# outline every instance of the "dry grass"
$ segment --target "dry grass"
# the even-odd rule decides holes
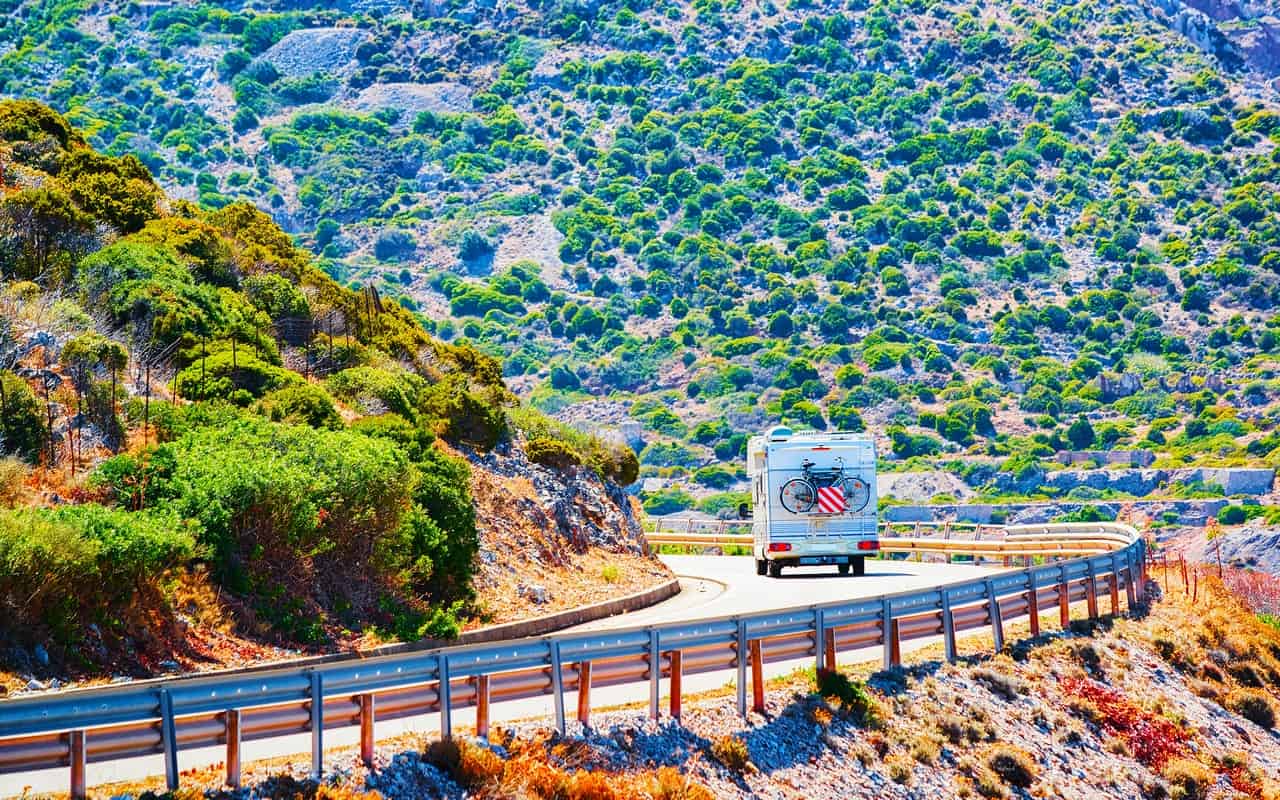
[[[718,761],[733,772],[741,774],[746,772],[751,768],[750,755],[747,745],[741,738],[729,735],[716,738],[711,745],[711,755]]]
[[[1248,688],[1241,688],[1231,692],[1222,703],[1224,707],[1263,728],[1269,730],[1273,729],[1276,724],[1276,714],[1273,702],[1267,694],[1261,690]]]
[[[465,788],[473,800],[505,800],[512,797],[536,800],[714,800],[711,792],[679,771],[668,767],[648,771],[624,772],[607,770],[591,762],[590,747],[580,742],[562,743],[548,747],[545,741],[507,741],[508,756],[505,760],[483,746],[455,741],[433,742],[423,756]],[[565,761],[580,764],[578,768],[566,769]]]
[[[23,503],[28,493],[27,482],[30,476],[30,469],[25,462],[16,457],[2,457],[0,461],[0,507],[13,508]]]
[[[1202,800],[1207,797],[1208,791],[1215,781],[1213,773],[1209,768],[1198,762],[1187,758],[1179,758],[1168,762],[1162,771],[1163,778],[1169,783],[1171,796],[1175,800]]]
[[[1011,664],[1005,665],[993,664],[988,667],[974,668],[971,673],[972,678],[985,686],[993,693],[1008,701],[1013,701],[1027,692],[1027,684],[1015,675],[1008,668]],[[999,669],[1003,665],[1005,669]]]
[[[911,753],[915,760],[924,765],[931,766],[937,763],[941,755],[943,740],[936,733],[926,732],[918,735],[912,743],[911,748]]]
[[[896,783],[903,785],[910,785],[914,778],[914,760],[909,755],[902,753],[896,753],[886,758],[884,762],[889,778]]]
[[[1280,691],[1280,631],[1263,623],[1213,576],[1204,576],[1201,585],[1203,593],[1197,603],[1175,593],[1153,609],[1152,619],[1145,624],[1146,639],[1165,661],[1191,678],[1189,685],[1198,696],[1217,702],[1224,708],[1270,730],[1276,726],[1276,711],[1270,695]],[[1143,628],[1135,628],[1138,634],[1143,635]]]
[[[1031,787],[1037,777],[1039,768],[1033,757],[1024,750],[1007,744],[995,744],[988,749],[984,760],[987,767],[1009,785],[1025,789]]]
[[[960,761],[959,767],[965,778],[958,779],[957,795],[966,797],[970,796],[975,792],[985,798],[1009,798],[1009,792],[1004,782],[985,764],[971,757],[966,757]]]

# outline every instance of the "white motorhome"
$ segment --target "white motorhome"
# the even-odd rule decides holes
[[[752,485],[754,554],[758,574],[779,577],[784,566],[837,565],[840,574],[864,575],[866,557],[879,552],[874,440],[867,436],[853,433],[793,432],[787,427],[776,427],[748,441],[747,473]]]

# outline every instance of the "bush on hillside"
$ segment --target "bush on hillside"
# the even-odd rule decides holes
[[[432,385],[423,393],[420,405],[421,413],[434,433],[451,442],[469,444],[484,450],[492,449],[507,435],[507,417],[502,407],[470,389],[464,376],[452,375]]]
[[[250,599],[264,619],[292,637],[309,642],[322,638],[322,621],[330,614],[350,614],[354,621],[373,612],[384,593],[397,594],[403,570],[412,564],[413,554],[404,549],[400,528],[416,478],[402,450],[355,434],[284,425],[248,418],[215,428],[197,428],[156,449],[147,465],[129,463],[143,457],[118,457],[100,470],[104,480],[131,475],[147,475],[146,507],[169,509],[200,524],[199,537],[210,557],[214,577],[226,587]]]
[[[317,428],[340,429],[344,424],[337,410],[332,397],[320,386],[308,383],[301,383],[272,391],[263,396],[258,405],[258,411],[272,421],[307,425]]]
[[[563,470],[582,464],[577,452],[564,442],[547,437],[540,436],[529,440],[525,445],[525,451],[530,461],[559,470]]]
[[[9,371],[0,371],[0,453],[15,454],[31,462],[36,461],[48,435],[47,416],[40,402],[26,381]]]
[[[197,282],[190,271],[170,248],[123,239],[107,246],[82,260],[77,271],[77,283],[94,305],[105,302],[115,324],[127,327],[129,335],[134,341],[164,347],[181,337],[211,336],[223,321],[222,303],[218,291],[214,286]]]
[[[1267,730],[1275,729],[1276,722],[1276,713],[1274,705],[1266,692],[1256,689],[1241,688],[1229,693],[1223,705],[1229,710],[1234,712]]]
[[[343,370],[329,377],[326,382],[326,387],[333,396],[348,405],[368,415],[377,415],[387,412],[395,413],[412,422],[417,419],[417,410],[421,397],[427,386],[426,382],[418,375],[406,371],[367,366],[360,366]]]
[[[427,557],[432,568],[423,590],[430,592],[433,599],[446,602],[470,598],[470,580],[474,559],[479,547],[475,508],[470,490],[470,468],[466,460],[443,453],[434,442],[434,436],[422,427],[414,425],[393,413],[357,420],[349,429],[369,437],[386,439],[395,442],[417,468],[417,481],[413,491],[414,508],[422,512],[434,526],[426,526],[420,516],[412,516],[409,521],[415,558]]]
[[[186,400],[202,401],[207,400],[228,402],[238,405],[246,405],[251,399],[260,397],[271,391],[302,384],[304,379],[297,373],[262,360],[249,348],[237,348],[235,353],[228,347],[210,353],[202,358],[198,358],[179,373],[177,381],[179,396]]]
[[[0,510],[0,572],[7,577],[0,585],[0,632],[19,641],[38,642],[48,635],[60,644],[71,645],[79,640],[90,623],[110,631],[119,631],[129,606],[155,599],[154,582],[166,571],[181,565],[198,553],[191,527],[169,513],[133,513],[86,503],[56,509]]]

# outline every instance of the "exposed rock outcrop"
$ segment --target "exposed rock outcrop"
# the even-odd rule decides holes
[[[1254,0],[1144,0],[1143,4],[1153,19],[1184,35],[1199,49],[1216,57],[1228,68],[1251,70],[1273,78],[1280,76],[1280,16],[1275,5]]]
[[[474,585],[491,622],[505,622],[535,614],[546,614],[647,589],[669,577],[669,571],[656,559],[648,556],[635,504],[622,488],[604,481],[584,466],[559,470],[530,462],[519,443],[508,442],[487,453],[469,453],[481,545]]]

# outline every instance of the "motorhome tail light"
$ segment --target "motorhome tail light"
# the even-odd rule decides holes
[[[775,542],[769,544],[768,549],[769,552],[787,552],[791,550],[793,546],[789,543],[783,542]]]
[[[874,540],[870,540],[866,541],[860,541],[858,544],[858,549],[866,551],[875,550],[879,550],[880,546],[878,541]]]

